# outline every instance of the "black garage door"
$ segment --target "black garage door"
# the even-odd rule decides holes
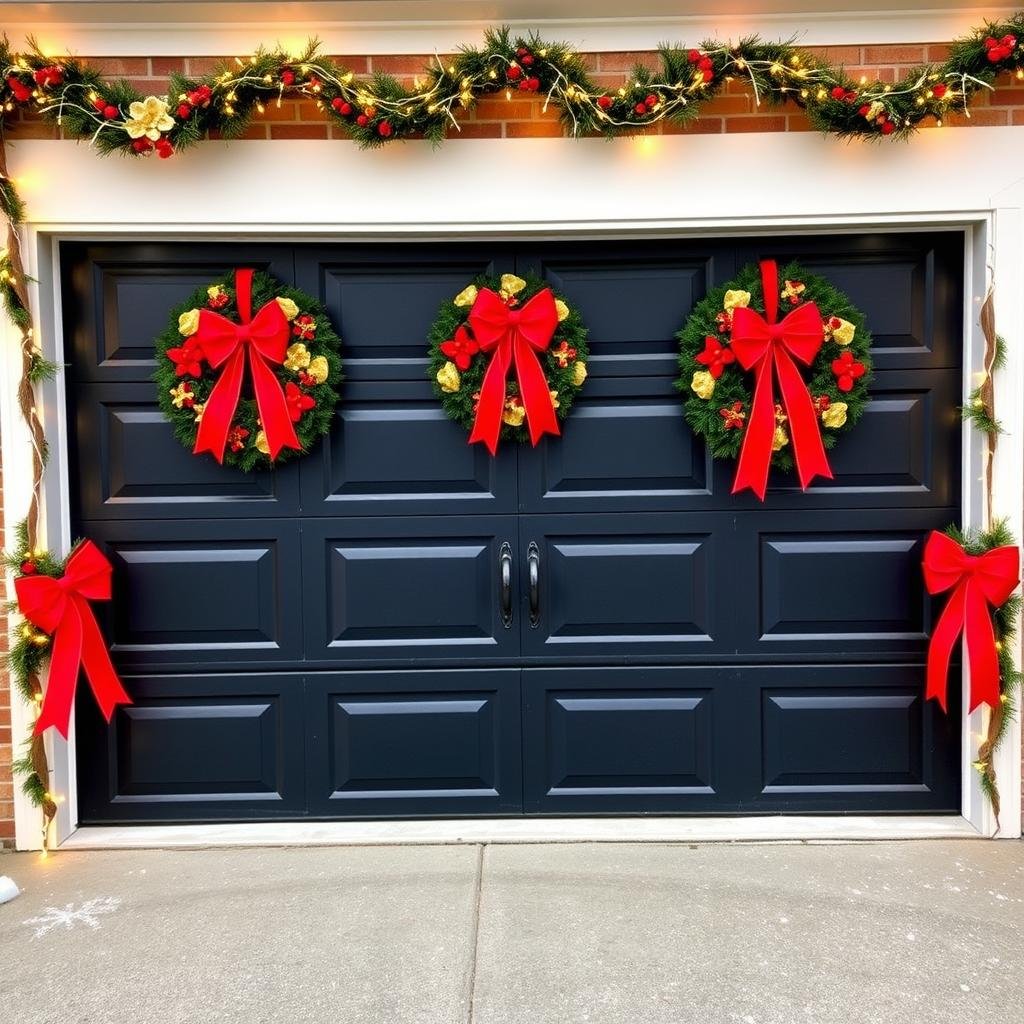
[[[963,239],[955,233],[813,238],[447,244],[221,245],[63,245],[63,269],[74,530],[99,542],[115,565],[117,601],[103,622],[134,703],[106,727],[89,699],[78,702],[79,815],[83,822],[496,814],[957,811],[959,723],[924,704],[922,662],[932,609],[919,580],[924,533],[959,518]],[[805,494],[779,479],[765,504],[730,494],[732,464],[714,464],[685,427],[677,392],[674,333],[702,294],[760,256],[795,257],[834,280],[866,312],[876,341],[877,380],[869,413],[831,458],[836,479]],[[152,344],[171,307],[196,287],[238,265],[257,266],[324,298],[344,340],[347,377],[334,431],[311,455],[272,474],[237,475],[180,448],[154,402]],[[534,450],[505,445],[493,460],[444,417],[425,377],[425,334],[438,306],[476,274],[537,270],[578,304],[592,332],[591,376],[562,436]],[[498,603],[502,551],[511,557],[514,621],[505,628]],[[530,623],[528,564],[533,551],[538,573],[538,622]]]

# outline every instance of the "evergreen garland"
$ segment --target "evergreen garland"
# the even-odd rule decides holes
[[[698,361],[711,338],[728,350],[731,328],[731,312],[724,308],[727,292],[749,293],[749,307],[763,314],[764,303],[760,268],[754,264],[743,268],[732,282],[713,290],[697,304],[683,329],[677,334],[680,344],[678,388],[684,393],[685,418],[695,434],[704,438],[714,458],[733,459],[738,458],[751,409],[754,385],[753,376],[734,361],[722,367],[720,377],[709,380],[709,367]],[[779,270],[779,289],[791,282],[804,285],[797,301],[814,301],[826,325],[825,340],[812,365],[804,373],[808,389],[822,419],[822,439],[826,449],[833,448],[840,436],[853,429],[864,411],[871,374],[871,336],[865,326],[863,314],[852,305],[847,297],[825,279],[804,270],[799,264],[792,262]],[[866,369],[849,391],[841,391],[831,364],[846,351]],[[772,453],[772,467],[787,472],[793,469],[792,448],[788,441]],[[853,326],[852,340],[841,345],[827,326],[833,317]],[[781,320],[792,306],[780,296],[778,316]],[[707,398],[700,396],[713,388]]]
[[[252,281],[252,315],[268,302],[280,299],[292,302],[296,311],[290,318],[293,336],[286,363],[272,368],[283,390],[290,385],[315,402],[294,424],[303,452],[283,448],[274,465],[306,452],[318,438],[330,431],[338,398],[337,389],[342,379],[339,339],[321,302],[298,289],[283,286],[267,273],[257,272]],[[211,308],[232,321],[239,322],[233,272],[206,287],[198,288],[188,299],[172,310],[167,328],[155,341],[157,369],[154,375],[161,409],[173,426],[177,439],[191,450],[195,444],[201,410],[221,374],[200,357],[201,373],[178,374],[178,364],[168,351],[178,351],[191,338],[180,330],[181,319],[201,308]],[[248,471],[270,467],[269,455],[260,449],[262,434],[255,398],[247,397],[245,383],[224,454],[224,464]],[[311,317],[315,327],[311,332],[302,317]],[[304,323],[309,336],[302,335]]]

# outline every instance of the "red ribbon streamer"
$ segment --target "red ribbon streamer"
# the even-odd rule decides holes
[[[832,478],[821,435],[817,411],[794,359],[808,366],[812,363],[823,342],[823,322],[815,303],[806,302],[793,309],[780,323],[776,323],[779,297],[777,264],[767,259],[760,263],[766,317],[747,307],[734,308],[731,347],[746,371],[756,367],[756,382],[750,417],[740,454],[732,494],[749,487],[764,501],[772,454],[772,447],[776,426],[773,381],[778,380],[783,406],[789,422],[789,434],[801,487],[805,489],[816,476]]]
[[[926,698],[935,698],[946,711],[946,682],[953,648],[962,631],[965,639],[970,681],[970,712],[984,702],[994,708],[1001,702],[998,657],[990,608],[1004,605],[1018,584],[1020,576],[1019,548],[1011,546],[998,547],[978,556],[967,554],[960,544],[945,534],[933,530],[925,546],[923,565],[925,585],[930,595],[953,591],[933,631],[928,650]]]
[[[21,615],[53,638],[49,677],[41,712],[35,727],[36,735],[53,725],[66,740],[80,667],[84,670],[100,708],[109,723],[116,705],[132,703],[115,671],[89,601],[110,599],[112,567],[97,547],[88,540],[77,547],[69,559],[63,576],[59,578],[40,575],[22,576],[14,581]]]
[[[506,382],[510,370],[514,367],[532,444],[536,445],[546,432],[557,436],[560,432],[546,378],[536,353],[547,350],[558,324],[555,301],[550,289],[545,288],[519,308],[510,308],[492,289],[480,289],[469,315],[469,324],[481,351],[493,353],[483,379],[476,417],[468,443],[483,441],[492,455],[496,453],[506,395]]]
[[[209,451],[222,464],[228,435],[239,403],[247,356],[256,401],[271,460],[276,459],[283,448],[301,449],[288,409],[283,389],[270,365],[284,363],[290,336],[289,323],[278,303],[272,298],[251,318],[252,269],[239,269],[235,275],[237,302],[241,323],[236,324],[220,314],[207,309],[200,310],[198,329],[193,337],[201,345],[204,355],[214,369],[224,367],[207,400],[199,426],[193,454]]]

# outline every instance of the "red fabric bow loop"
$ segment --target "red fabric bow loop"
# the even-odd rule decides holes
[[[1018,548],[1011,546],[998,547],[978,556],[968,554],[961,545],[945,534],[933,530],[926,544],[923,561],[924,582],[930,595],[953,591],[933,630],[928,650],[926,698],[935,698],[946,711],[946,685],[952,650],[962,632],[965,640],[970,682],[969,711],[984,703],[996,708],[1000,700],[999,668],[991,609],[1005,603],[1020,581],[1020,554]]]
[[[108,722],[117,704],[132,704],[116,673],[89,601],[110,599],[112,567],[97,547],[88,539],[76,549],[69,559],[63,576],[59,578],[40,575],[23,576],[14,580],[20,613],[31,623],[53,637],[49,676],[41,712],[35,727],[36,735],[53,725],[67,739],[71,712],[80,668],[84,670],[100,708]]]
[[[554,297],[550,289],[544,288],[519,308],[511,308],[492,290],[485,288],[480,290],[469,315],[469,324],[480,350],[492,356],[484,376],[475,421],[468,443],[483,442],[493,456],[496,452],[501,426],[509,372],[514,368],[526,417],[532,444],[536,445],[544,433],[559,435],[559,428],[545,375],[537,354],[547,349],[557,327],[558,320]]]
[[[766,491],[776,425],[774,381],[778,381],[783,406],[789,422],[789,434],[801,488],[806,488],[816,476],[831,477],[816,411],[797,364],[811,365],[823,342],[823,322],[816,305],[812,301],[798,305],[778,323],[778,269],[774,261],[767,260],[760,263],[765,307],[765,317],[748,307],[737,307],[732,311],[733,321],[731,347],[742,367],[756,372],[755,388],[749,421],[741,449],[732,494],[749,487],[763,501]]]
[[[199,426],[193,453],[210,452],[222,464],[229,431],[238,406],[247,360],[260,418],[267,441],[271,460],[276,459],[283,448],[301,449],[289,412],[284,392],[272,368],[284,362],[290,337],[289,323],[276,300],[269,301],[251,318],[252,269],[239,269],[235,276],[238,309],[241,322],[237,324],[218,313],[205,308],[199,311],[199,326],[193,337],[201,346],[206,358],[215,370],[224,367],[207,400]]]

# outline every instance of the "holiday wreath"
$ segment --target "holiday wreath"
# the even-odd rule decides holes
[[[733,494],[749,486],[763,501],[770,466],[789,471],[795,467],[802,487],[806,488],[815,476],[832,477],[825,452],[858,421],[866,403],[871,374],[870,339],[861,313],[832,284],[792,263],[783,268],[781,286],[775,261],[744,268],[734,281],[711,292],[695,309],[679,336],[681,375],[677,386],[686,393],[685,416],[694,433],[705,438],[714,457],[738,459]],[[755,373],[753,384],[746,370]],[[807,381],[800,366],[808,369]]]
[[[499,439],[530,441],[535,445],[544,434],[559,434],[558,420],[565,418],[587,375],[587,333],[579,314],[539,279],[503,274],[500,278],[481,276],[452,299],[443,304],[429,334],[430,351],[429,374],[447,415],[470,431],[470,444],[481,440],[494,455]]]
[[[340,342],[321,303],[303,292],[280,284],[268,274],[240,269],[196,292],[172,312],[168,328],[156,339],[158,397],[162,411],[174,425],[176,436],[196,454],[208,451],[219,461],[246,471],[282,462],[297,452],[305,452],[316,439],[329,431],[338,397],[335,389],[341,378]]]

